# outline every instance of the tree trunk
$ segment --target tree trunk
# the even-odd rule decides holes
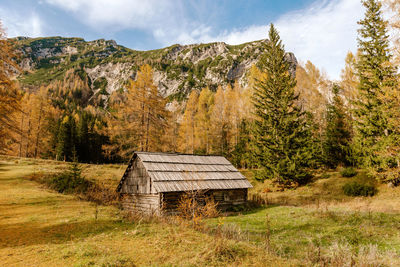
[[[149,132],[150,116],[150,108],[149,106],[147,116],[146,131],[145,147],[145,151],[148,151],[148,146],[149,136]]]
[[[27,140],[26,144],[25,157],[28,157],[29,153],[30,138],[31,124],[30,114],[31,115],[29,112],[28,117],[28,121],[27,134],[26,138]]]
[[[21,124],[20,131],[21,129],[20,133],[20,137],[19,152],[19,157],[22,157],[22,150],[23,134],[23,127],[24,117],[24,113],[22,112]]]
[[[37,158],[38,147],[40,132],[40,126],[42,114],[43,108],[42,104],[39,111],[38,125],[37,128],[37,133],[36,137],[35,146],[34,157]]]

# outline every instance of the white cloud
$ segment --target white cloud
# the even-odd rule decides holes
[[[339,78],[340,71],[344,64],[344,60],[346,55],[349,50],[356,51],[357,47],[357,30],[359,26],[356,22],[363,17],[364,9],[359,0],[338,0],[313,6],[309,10],[289,14],[279,19],[276,23],[278,30],[280,30],[282,39],[286,44],[287,49],[294,52],[301,60],[309,60],[318,66],[324,68],[331,77],[335,79]]]
[[[33,12],[25,13],[25,14],[9,10],[4,8],[0,8],[0,17],[3,24],[9,37],[23,36],[36,37],[43,36],[43,25],[42,21],[38,15]]]
[[[324,69],[332,79],[338,79],[344,63],[345,56],[349,50],[355,51],[357,46],[356,38],[358,26],[357,22],[363,15],[364,11],[359,0],[334,0],[319,2],[305,9],[283,15],[278,20],[274,22],[283,40],[287,51],[294,52],[297,58],[302,61],[310,60],[319,67]],[[230,44],[237,44],[266,38],[268,33],[268,25],[256,25],[243,29],[236,29],[230,32],[225,32],[213,37],[207,35],[199,38],[198,41],[224,41]]]
[[[263,25],[254,25],[244,28],[220,32],[208,25],[204,25],[193,16],[189,17],[184,0],[49,0],[42,0],[49,4],[55,6],[73,14],[79,20],[83,23],[90,26],[99,32],[116,31],[126,29],[138,29],[152,34],[156,40],[163,45],[170,45],[174,43],[186,44],[199,42],[222,41],[231,44],[237,44],[266,38],[268,30],[268,21]],[[363,9],[359,0],[325,0],[316,2],[307,8],[283,15],[274,22],[279,31],[287,50],[295,53],[299,60],[304,61],[309,60],[319,67],[324,69],[331,78],[338,79],[347,51],[356,51],[357,21],[363,16]],[[36,27],[33,23],[24,23],[21,27],[15,23],[16,27],[11,28],[33,33],[38,36],[41,31],[39,19]]]
[[[180,14],[182,14],[179,1],[165,0],[71,0],[67,1],[63,0],[45,0],[49,4],[58,7],[74,14],[82,23],[86,24],[99,31],[125,29],[137,29],[148,30],[152,32],[154,36],[158,37],[163,36],[162,30],[170,26],[174,26],[174,31],[180,28]]]

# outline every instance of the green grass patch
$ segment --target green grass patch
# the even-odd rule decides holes
[[[355,168],[351,167],[346,167],[348,168],[343,168],[340,173],[342,176],[343,177],[353,177],[357,175],[357,170]]]
[[[236,229],[237,235],[252,242],[259,244],[265,243],[268,238],[273,250],[281,256],[289,258],[303,259],[307,257],[307,248],[310,248],[314,244],[318,244],[324,253],[329,251],[330,247],[337,243],[350,246],[352,250],[356,251],[363,247],[371,245],[376,245],[380,252],[384,253],[393,249],[400,253],[400,238],[397,233],[400,227],[400,214],[393,214],[358,212],[346,212],[339,209],[317,209],[279,206],[271,206],[266,208],[263,208],[233,216],[229,216],[223,219],[223,227],[230,229]],[[211,227],[216,227],[221,224],[221,219],[209,219],[208,222]]]

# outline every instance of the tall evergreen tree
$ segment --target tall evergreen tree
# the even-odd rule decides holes
[[[261,71],[266,73],[266,79],[257,82],[254,90],[253,101],[255,108],[255,145],[256,149],[255,154],[260,168],[259,179],[271,178],[282,186],[288,187],[306,183],[311,176],[307,168],[312,158],[311,149],[311,133],[306,113],[298,105],[298,95],[294,91],[296,84],[295,78],[289,73],[290,63],[286,60],[284,47],[277,31],[272,24],[269,31],[269,38],[265,45],[265,53],[259,62],[259,67]]]
[[[327,120],[323,145],[324,151],[324,159],[326,164],[330,167],[335,168],[340,164],[349,165],[351,162],[350,154],[351,140],[351,127],[349,121],[349,117],[346,113],[344,104],[342,98],[339,94],[342,89],[335,83],[332,89],[333,95],[333,102],[327,105],[326,120]]]
[[[359,23],[361,27],[359,31],[358,45],[359,49],[359,58],[356,66],[359,79],[358,92],[358,99],[355,103],[354,115],[356,124],[356,143],[360,157],[360,163],[367,167],[371,167],[380,168],[385,166],[388,159],[379,154],[388,148],[391,132],[388,117],[382,98],[385,91],[396,86],[395,69],[390,63],[391,59],[391,55],[389,49],[389,43],[386,26],[387,22],[383,19],[381,9],[381,3],[376,0],[364,0],[362,3],[366,9],[365,16]]]

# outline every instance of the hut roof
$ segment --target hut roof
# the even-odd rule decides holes
[[[127,170],[121,180],[117,190],[119,191],[131,168],[133,161],[138,157],[141,161],[149,176],[152,180],[152,184],[156,192],[188,191],[193,190],[224,189],[239,189],[252,187],[248,180],[225,158],[221,156],[206,156],[182,154],[147,152],[135,152],[129,163]]]

